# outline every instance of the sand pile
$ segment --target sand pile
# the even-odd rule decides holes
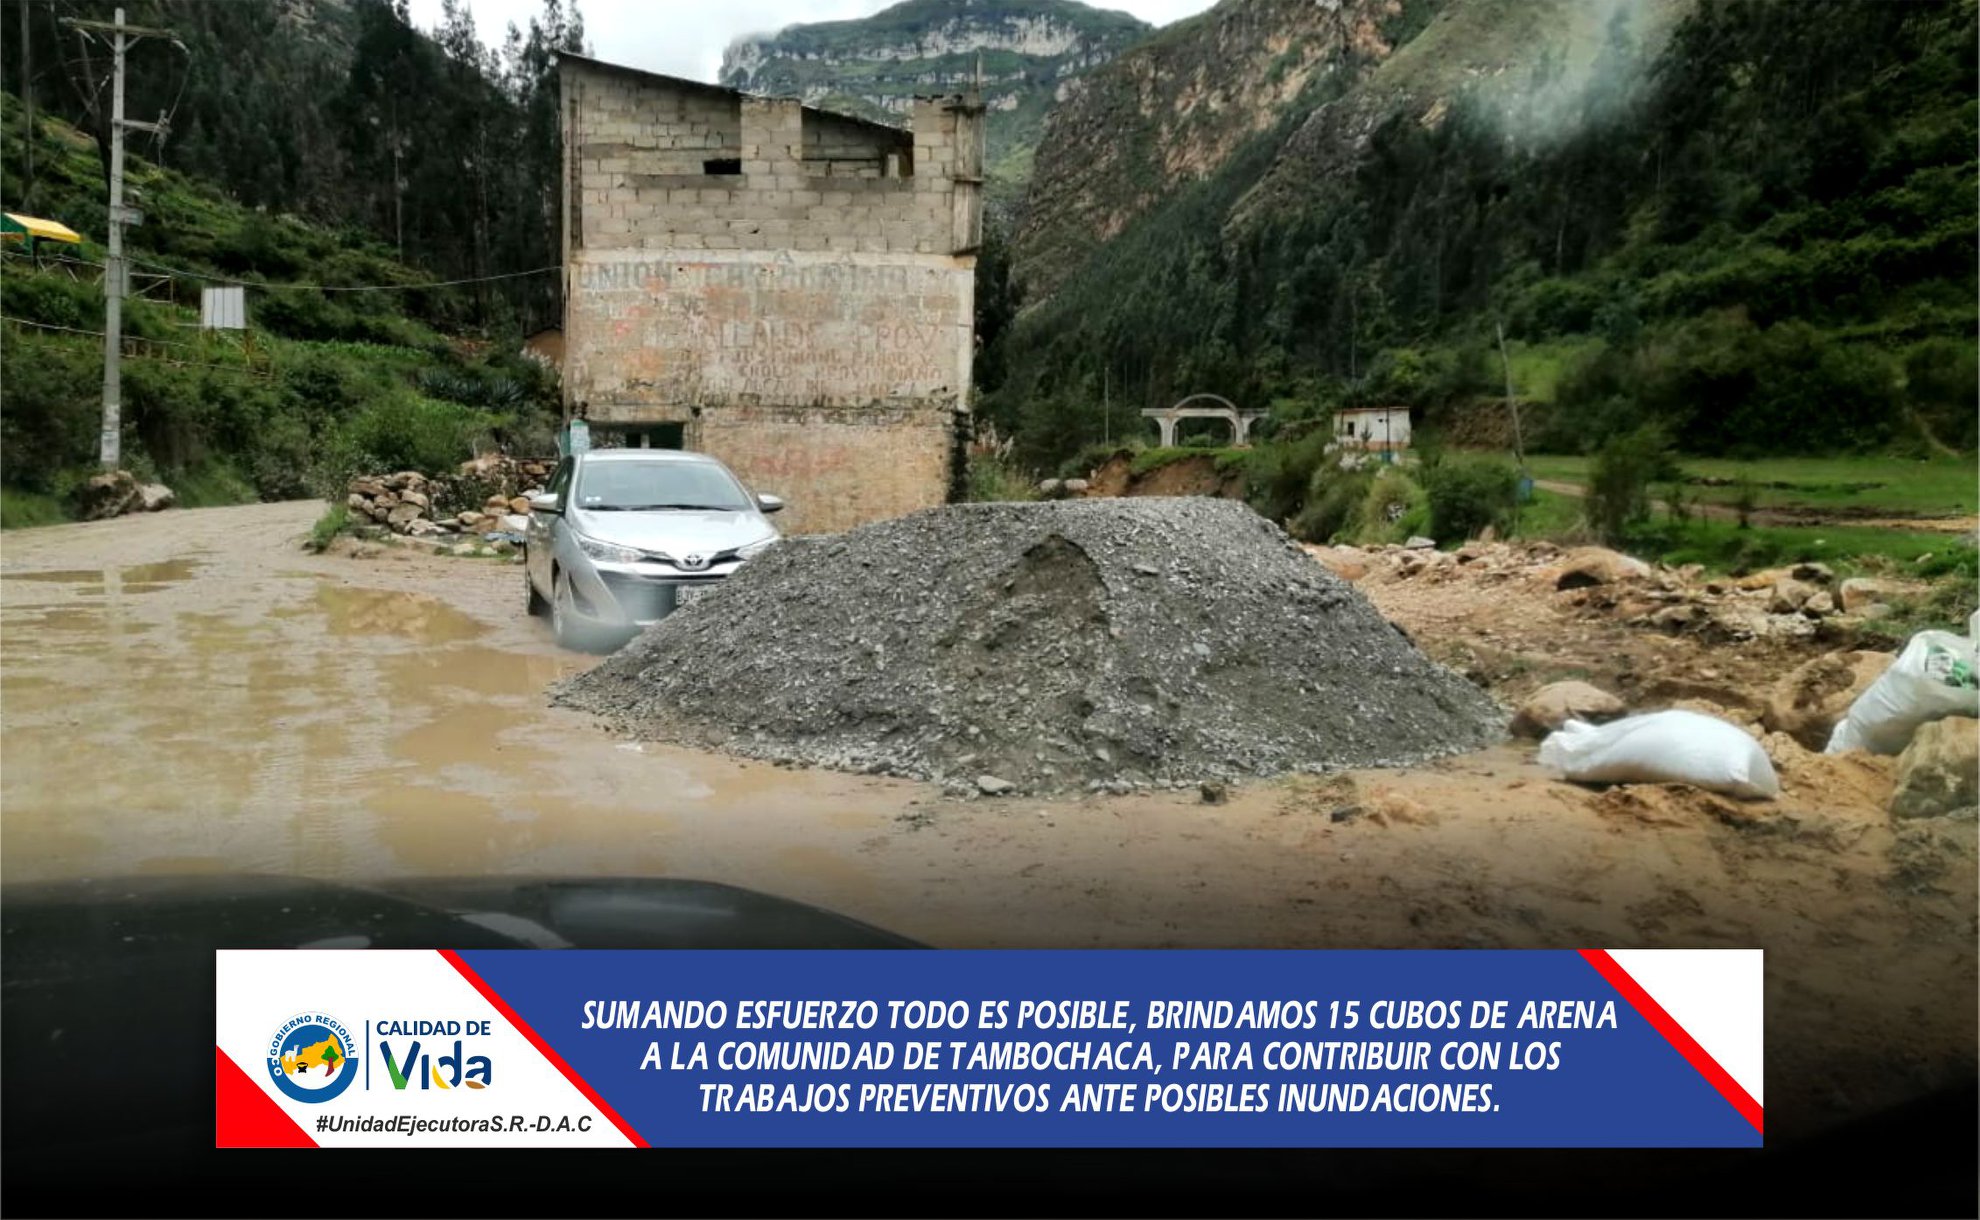
[[[1235,501],[1138,498],[944,507],[816,540],[793,540],[756,559],[722,588],[662,621],[605,663],[559,687],[559,702],[601,714],[636,736],[714,747],[752,757],[931,780],[971,791],[1109,789],[1344,767],[1399,765],[1482,746],[1502,736],[1504,716],[1486,694],[1422,655],[1356,591],[1303,553],[1276,527]]]

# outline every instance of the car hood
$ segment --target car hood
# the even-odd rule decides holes
[[[758,513],[749,511],[705,511],[671,510],[640,512],[574,510],[570,523],[583,535],[616,544],[675,556],[698,552],[710,555],[777,536],[775,529]]]

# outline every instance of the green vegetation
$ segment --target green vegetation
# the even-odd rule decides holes
[[[343,533],[350,526],[350,513],[347,505],[340,502],[332,504],[314,524],[305,545],[309,550],[320,553],[329,547],[336,537]]]
[[[1971,515],[1980,509],[1980,485],[1972,458],[1922,459],[1869,455],[1827,458],[1763,458],[1750,461],[1689,457],[1681,461],[1689,492],[1705,503],[1736,506],[1742,479],[1752,480],[1762,509],[1846,510],[1853,514],[1897,517],[1927,515]],[[1591,459],[1577,455],[1536,455],[1529,458],[1529,469],[1536,479],[1581,484],[1587,482]]]
[[[1026,461],[1047,470],[1115,426],[1098,408],[1125,416],[1200,389],[1273,408],[1250,469],[1253,501],[1279,520],[1304,520],[1309,534],[1339,532],[1350,518],[1309,428],[1342,404],[1408,405],[1425,426],[1458,434],[1505,411],[1497,328],[1504,326],[1515,392],[1529,407],[1527,450],[1573,457],[1584,483],[1595,451],[1652,425],[1664,429],[1689,472],[1730,479],[1793,455],[1806,466],[1757,476],[1761,506],[1873,503],[1845,483],[1889,483],[1893,507],[1972,512],[1980,377],[1975,365],[1980,115],[1973,0],[1880,5],[1843,0],[1701,0],[1665,38],[1630,25],[1663,9],[1623,4],[1588,46],[1555,47],[1528,27],[1547,5],[1466,4],[1435,23],[1405,12],[1423,32],[1370,74],[1394,91],[1318,85],[1201,180],[1175,189],[1102,182],[1123,210],[1146,188],[1160,201],[1083,262],[1069,261],[1055,296],[1029,306],[985,353],[982,409]],[[1472,85],[1438,66],[1464,61],[1433,45],[1462,20],[1526,51],[1524,66]],[[1745,545],[1720,540],[1736,523],[1696,519],[1670,544],[1733,563],[1744,550],[1814,548],[1814,538],[1751,529]],[[1667,500],[1666,471],[1650,473],[1644,501],[1603,522],[1611,536],[1638,537],[1651,500]],[[1161,120],[1122,110],[1118,143],[1132,150]],[[1363,147],[1328,126],[1332,115],[1366,116],[1374,128]],[[1125,84],[1103,69],[1090,80],[1093,118]],[[1739,489],[1682,483],[1682,498],[1734,505]],[[1823,548],[1856,546],[1848,532],[1829,530]],[[1161,35],[1179,46],[1206,17]],[[1848,460],[1871,462],[1879,473],[1849,476]],[[1570,468],[1535,458],[1538,478]],[[1543,498],[1522,519],[1555,511]]]
[[[474,327],[474,298],[461,287],[333,294],[285,284],[421,284],[430,278],[357,230],[334,230],[245,208],[206,183],[132,157],[129,171],[152,220],[129,233],[145,296],[126,303],[123,387],[126,466],[170,485],[187,507],[340,492],[346,477],[359,469],[449,470],[484,446],[547,450],[556,406],[554,381],[538,364],[519,357],[516,331]],[[59,254],[44,249],[41,266],[14,254],[0,270],[0,333],[7,350],[7,374],[0,386],[0,486],[6,489],[4,524],[9,527],[59,520],[70,493],[93,470],[100,416],[102,292],[95,280],[104,251],[94,240]],[[58,120],[41,117],[34,140],[37,195],[45,212],[71,221],[88,214],[101,193],[93,141]],[[251,332],[245,336],[200,332],[196,325],[200,287],[218,275],[247,281]],[[28,157],[24,113],[12,95],[0,95],[0,180],[11,181]]]

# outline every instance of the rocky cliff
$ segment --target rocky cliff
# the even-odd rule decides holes
[[[1167,28],[1073,85],[1042,136],[1014,250],[1014,270],[1031,304],[1048,295],[1095,250],[1192,183],[1217,175],[1242,151],[1244,189],[1225,217],[1239,227],[1309,196],[1334,176],[1355,169],[1375,127],[1399,112],[1434,127],[1459,91],[1502,98],[1510,137],[1539,138],[1584,91],[1594,59],[1617,16],[1646,48],[1659,45],[1691,0],[1223,0],[1213,10]],[[1536,90],[1536,73],[1551,83]]]
[[[1391,53],[1402,27],[1427,0],[1224,0],[1213,9],[1170,27],[1074,85],[1053,115],[1042,138],[1015,248],[1014,268],[1033,299],[1047,293],[1088,254],[1160,200],[1216,171],[1244,142],[1273,127],[1317,95],[1334,95]]]
[[[720,76],[722,83],[761,94],[802,97],[808,103],[897,122],[910,111],[913,96],[967,89],[978,81],[988,110],[989,173],[993,195],[1014,201],[1029,173],[1032,155],[1048,111],[1081,74],[1110,60],[1152,28],[1128,14],[1093,8],[1067,0],[906,0],[865,19],[788,26],[776,33],[742,38],[727,48]]]

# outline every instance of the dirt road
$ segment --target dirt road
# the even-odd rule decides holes
[[[1972,822],[1894,825],[1884,813],[1890,764],[1873,759],[1790,774],[1780,803],[1747,807],[1687,789],[1586,790],[1550,780],[1516,744],[1406,772],[1367,772],[1249,785],[1214,807],[1190,792],[1052,802],[1021,799],[954,801],[913,782],[784,769],[612,738],[584,716],[548,706],[544,686],[592,661],[559,652],[523,610],[519,568],[390,550],[370,559],[308,555],[297,546],[320,506],[287,504],[195,511],[10,533],[0,543],[0,875],[9,880],[167,872],[256,871],[350,880],[443,874],[673,875],[731,882],[811,902],[944,946],[1760,946],[1769,950],[1769,1135],[1812,1127],[1974,1072],[1975,900]],[[1427,605],[1404,623],[1428,648],[1442,619]]]

